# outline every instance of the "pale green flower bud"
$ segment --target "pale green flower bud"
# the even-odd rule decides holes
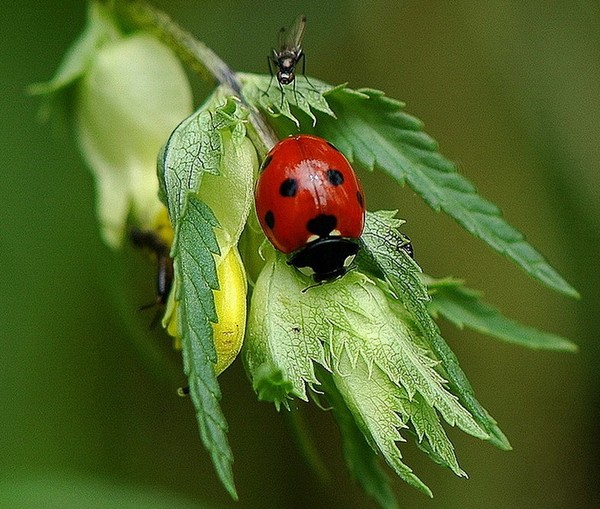
[[[157,194],[156,159],[161,147],[177,124],[192,112],[192,92],[183,68],[173,52],[150,34],[136,34],[104,44],[97,50],[91,63],[78,84],[75,111],[78,138],[83,155],[95,177],[97,190],[97,209],[104,239],[112,247],[118,247],[122,243],[127,216],[131,213],[134,223],[143,228],[151,228],[162,207]]]

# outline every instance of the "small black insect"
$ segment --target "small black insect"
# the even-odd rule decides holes
[[[302,72],[304,75],[305,57],[302,46],[306,23],[306,15],[299,15],[289,28],[282,27],[279,32],[278,49],[273,48],[273,55],[268,57],[268,63],[271,74],[273,77],[273,71],[272,64],[277,68],[276,77],[280,86],[291,84],[295,78],[295,70],[301,59],[303,64]]]
[[[134,227],[130,231],[130,238],[133,245],[138,248],[147,249],[155,255],[157,263],[156,282],[156,297],[154,301],[141,307],[140,310],[142,310],[158,306],[157,312],[152,322],[152,327],[157,324],[161,311],[167,303],[168,297],[172,287],[174,277],[173,266],[173,260],[170,256],[170,251],[169,247],[159,236],[154,230],[143,230]]]
[[[284,94],[283,85],[288,85],[293,83],[294,91],[294,96],[296,97],[295,79],[297,66],[302,62],[302,74],[311,87],[316,90],[305,75],[305,66],[306,62],[302,44],[304,36],[306,24],[306,15],[299,15],[288,28],[282,27],[279,32],[278,43],[278,48],[272,48],[272,54],[267,57],[269,69],[271,76],[267,90],[263,93],[266,95],[271,86],[274,77],[276,77],[281,94],[281,105],[283,105]]]
[[[399,248],[406,252],[410,257],[414,259],[414,250],[413,245],[409,237],[402,233],[403,241],[399,246]]]

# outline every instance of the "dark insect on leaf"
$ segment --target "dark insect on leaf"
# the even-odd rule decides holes
[[[296,87],[295,76],[296,68],[302,60],[302,74],[313,89],[316,90],[305,75],[305,56],[302,45],[306,24],[306,15],[299,15],[288,28],[282,27],[279,32],[278,43],[278,48],[273,48],[272,55],[268,55],[268,64],[271,77],[267,89],[262,95],[266,95],[272,83],[273,77],[276,76],[281,95],[281,103],[283,104],[285,93],[284,95],[283,85],[288,85],[293,83],[294,97],[296,94]]]
[[[271,64],[275,65],[277,69],[276,77],[280,85],[286,85],[292,83],[295,78],[295,70],[296,66],[304,56],[302,45],[302,41],[305,33],[306,19],[306,15],[299,15],[289,28],[281,27],[279,35],[278,49],[273,49],[273,55],[269,57],[269,67],[271,71]],[[304,67],[302,72],[304,73]]]

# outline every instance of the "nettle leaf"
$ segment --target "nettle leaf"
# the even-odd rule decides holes
[[[457,171],[456,165],[442,156],[438,151],[438,144],[423,131],[423,122],[403,112],[404,104],[387,97],[380,91],[369,89],[354,90],[343,87],[332,87],[328,90],[322,89],[333,114],[314,111],[315,122],[312,117],[294,117],[293,112],[285,116],[294,120],[303,132],[312,132],[330,141],[352,161],[368,169],[376,168],[386,173],[402,185],[406,183],[424,199],[426,203],[436,211],[443,210],[468,231],[485,242],[496,251],[508,257],[532,277],[554,290],[572,297],[579,297],[578,292],[566,282],[524,238],[523,234],[504,220],[498,207],[478,195],[475,186]],[[286,108],[285,103],[277,112],[270,107],[264,107],[258,98],[248,92],[254,104],[273,117],[275,127],[281,135],[291,132],[290,125],[278,118],[280,110]],[[290,94],[286,91],[286,100]]]
[[[320,112],[335,118],[335,114],[330,108],[324,95],[340,87],[334,87],[314,78],[310,78],[310,82],[304,75],[297,76],[292,86],[281,86],[274,77],[245,73],[238,73],[238,77],[242,85],[242,95],[246,101],[259,107],[273,116],[282,116],[290,120],[299,128],[300,120],[294,113],[291,108],[292,107],[303,113],[315,124],[317,120],[315,113]]]
[[[401,415],[405,409],[402,404],[402,398],[398,389],[383,372],[378,366],[368,367],[365,360],[361,357],[352,359],[349,351],[345,350],[338,360],[337,368],[343,372],[339,375],[334,375],[335,385],[344,396],[344,400],[357,424],[373,449],[380,451],[389,465],[401,479],[411,486],[432,497],[431,491],[413,472],[402,460],[402,456],[397,446],[398,442],[406,442],[399,430],[407,427]]]
[[[467,474],[460,468],[454,452],[454,448],[440,422],[435,414],[435,410],[427,404],[421,396],[417,395],[416,397],[404,403],[409,406],[409,412],[411,416],[411,423],[417,438],[416,442],[424,452],[437,463],[450,469],[457,475],[461,477],[467,477]]]
[[[239,143],[245,135],[244,122],[248,112],[233,98],[221,98],[222,90],[218,89],[202,107],[181,123],[172,133],[159,158],[160,199],[167,205],[172,223],[177,224],[189,190],[198,191],[204,174],[218,175],[223,155],[223,141],[222,134],[225,129],[230,130],[233,141]]]
[[[217,358],[212,338],[213,334],[211,323],[216,323],[218,318],[215,310],[213,292],[219,288],[214,256],[220,253],[214,230],[219,225],[212,211],[193,194],[188,192],[185,198],[185,206],[180,216],[172,249],[179,305],[178,310],[178,327],[182,340],[182,350],[184,370],[188,378],[191,398],[194,404],[201,437],[211,456],[219,477],[233,498],[237,499],[232,470],[233,456],[226,437],[227,424],[219,405],[221,393],[214,369]]]
[[[399,414],[405,427],[411,425],[416,431],[420,442],[425,436],[445,465],[459,475],[464,475],[458,466],[451,443],[441,429],[438,413],[449,423],[478,438],[487,439],[488,435],[473,419],[471,415],[447,389],[445,381],[436,369],[438,363],[422,345],[417,331],[389,306],[388,297],[384,291],[367,280],[362,284],[352,286],[352,295],[344,295],[339,304],[345,309],[341,320],[337,321],[338,313],[331,320],[335,327],[331,335],[332,355],[339,363],[332,362],[335,384],[343,384],[353,394],[358,395],[354,405],[361,418],[368,423],[377,413],[373,405],[381,409],[381,397],[375,397],[369,402],[368,389],[379,390],[387,384],[386,394],[395,396],[389,402],[388,410]],[[394,457],[392,465],[400,476],[409,475],[399,462],[400,457]],[[392,454],[391,443],[378,443],[379,447]],[[382,415],[369,426],[369,430],[384,420]],[[388,427],[392,425],[391,412],[386,423]],[[377,389],[371,388],[372,380],[376,381]]]
[[[576,290],[569,285],[524,238],[522,234],[504,220],[498,207],[478,195],[474,185],[457,171],[456,166],[437,152],[438,144],[425,133],[421,122],[403,111],[404,104],[386,97],[381,92],[369,89],[357,90],[344,89],[334,91],[328,95],[328,100],[339,121],[332,122],[327,116],[319,117],[316,132],[329,140],[353,160],[367,168],[379,168],[401,184],[407,183],[416,192],[436,211],[442,210],[451,216],[468,231],[485,242],[498,252],[507,256],[531,276],[554,290],[573,297],[579,296]]]
[[[474,422],[469,412],[460,405],[457,398],[446,390],[445,381],[434,368],[438,363],[427,351],[418,344],[415,331],[405,322],[400,320],[388,304],[386,294],[378,287],[362,276],[353,281],[350,275],[342,296],[333,308],[336,312],[329,319],[335,329],[330,337],[331,353],[334,359],[339,359],[346,353],[353,363],[361,356],[366,363],[366,367],[371,370],[375,364],[389,377],[392,382],[404,388],[407,399],[411,402],[417,393],[432,407],[438,411],[450,425],[456,425],[464,431],[480,438],[487,438],[487,434]],[[348,288],[352,289],[353,295],[349,295]],[[405,415],[411,415],[407,408]]]
[[[357,425],[374,451],[380,452],[397,474],[409,484],[428,494],[429,490],[404,463],[396,443],[405,440],[400,431],[413,429],[418,441],[428,441],[436,459],[460,475],[464,475],[458,466],[452,446],[440,425],[440,418],[474,436],[487,440],[488,435],[447,387],[445,381],[437,369],[440,362],[422,345],[426,344],[412,323],[390,306],[397,305],[388,292],[359,272],[355,271],[325,285],[316,286],[286,263],[283,255],[275,254],[270,257],[255,287],[245,348],[245,360],[255,387],[261,386],[263,395],[270,394],[277,405],[286,404],[288,398],[295,396],[306,399],[306,389],[321,383],[315,371],[315,363],[332,373],[333,380]],[[269,379],[277,380],[270,392],[266,388]],[[278,392],[287,383],[289,392]]]
[[[213,324],[218,322],[213,291],[220,289],[215,258],[237,243],[249,212],[253,194],[252,179],[257,165],[255,149],[245,135],[244,122],[246,111],[236,100],[222,97],[220,88],[204,106],[179,125],[171,135],[160,157],[158,170],[162,200],[166,203],[175,232],[171,254],[174,260],[174,301],[167,313],[172,313],[177,320],[177,335],[181,340],[185,372],[188,377],[191,397],[195,406],[201,437],[211,456],[219,477],[232,496],[237,499],[231,466],[233,458],[226,436],[227,424],[219,406],[221,395],[215,372],[217,357],[213,339]]]
[[[389,284],[394,295],[402,306],[393,306],[394,312],[402,314],[409,314],[423,341],[423,346],[430,350],[435,358],[440,361],[443,375],[449,383],[453,393],[457,395],[465,407],[489,436],[489,441],[501,449],[510,449],[510,445],[495,421],[475,398],[472,388],[460,366],[456,357],[440,335],[439,330],[426,308],[429,301],[427,290],[421,279],[421,270],[402,247],[407,240],[397,229],[401,221],[393,217],[393,212],[382,211],[374,213],[367,213],[365,228],[361,239],[366,257],[371,259],[370,264],[377,266]]]
[[[560,336],[523,325],[502,315],[499,310],[481,300],[481,293],[463,286],[463,282],[455,279],[447,279],[435,280],[428,277],[426,280],[432,299],[428,306],[431,313],[435,316],[441,315],[460,328],[467,327],[477,331],[507,342],[533,349],[565,351],[574,352],[578,350],[577,345]]]
[[[258,278],[253,293],[246,339],[244,348],[246,362],[253,379],[253,385],[261,398],[273,401],[279,410],[280,405],[288,406],[289,399],[296,397],[308,401],[306,385],[318,384],[313,361],[326,367],[325,354],[318,328],[318,310],[300,305],[298,293],[302,293],[304,283],[300,281],[292,268],[286,265],[279,256],[272,255]]]
[[[371,212],[367,211],[364,231],[361,237],[361,242],[370,256],[366,257],[365,261],[371,259],[384,275],[389,275],[392,283],[401,294],[411,295],[411,304],[415,311],[423,309],[421,303],[431,300],[426,288],[422,283],[420,268],[404,249],[410,242],[406,236],[401,233],[399,229],[405,221],[395,217],[397,211],[381,211]],[[425,316],[419,316],[422,320]]]

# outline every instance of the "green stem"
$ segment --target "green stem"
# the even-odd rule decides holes
[[[241,92],[242,87],[236,73],[207,46],[175,22],[165,13],[143,0],[120,0],[115,7],[119,14],[137,28],[153,33],[175,51],[179,58],[204,79],[216,79],[220,85],[229,88],[232,94],[238,97],[243,104],[249,109],[250,113],[249,119],[253,129],[249,129],[248,133],[256,147],[265,152],[278,142],[278,138],[262,114],[254,107],[245,101]]]

